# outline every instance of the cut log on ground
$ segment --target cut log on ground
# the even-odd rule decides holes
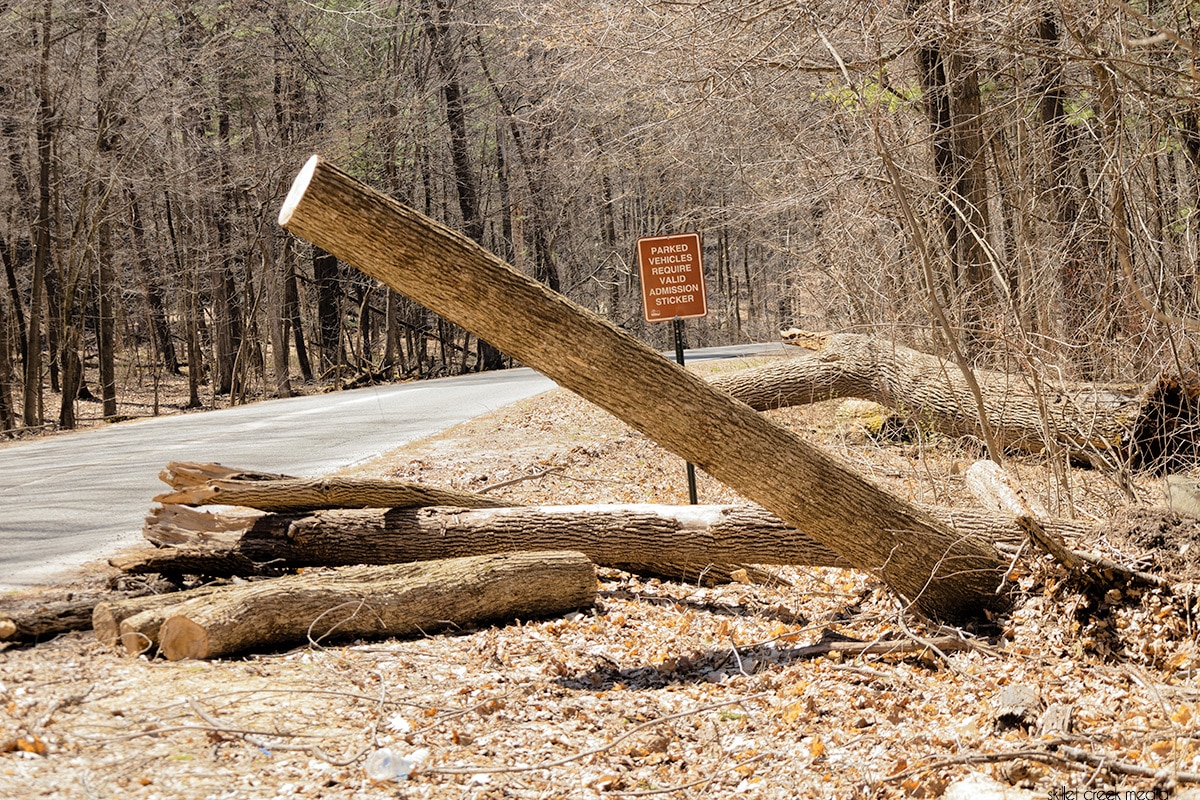
[[[171,542],[171,546],[126,554],[111,560],[110,564],[130,573],[196,574],[218,576],[268,574],[301,567],[399,563],[489,553],[575,548],[598,564],[694,582],[715,569],[721,579],[751,563],[846,567],[847,562],[829,549],[793,529],[773,514],[754,506],[597,505],[464,510],[455,508],[332,510],[301,515],[265,514],[224,519],[224,515],[176,507],[155,508],[147,518],[143,533],[150,542]],[[237,523],[244,527],[236,538],[212,544],[205,531],[219,526],[233,538]]]
[[[152,648],[157,641],[159,628],[165,619],[163,614],[153,615],[154,610],[164,611],[186,600],[209,595],[221,589],[220,585],[208,585],[184,591],[105,601],[95,605],[90,620],[96,639],[103,644],[114,647],[121,643],[129,654],[137,654]],[[123,638],[121,625],[126,620],[139,615],[139,625],[127,627]]]
[[[47,639],[59,634],[91,627],[93,609],[98,603],[119,601],[169,589],[170,585],[165,581],[153,581],[141,579],[133,589],[91,590],[65,589],[61,590],[41,589],[16,594],[0,600],[0,642],[32,642]]]
[[[1198,387],[1163,377],[1139,391],[1079,383],[1035,383],[1026,376],[981,369],[976,371],[991,426],[1000,447],[1027,452],[1039,452],[1051,445],[1082,461],[1127,463],[1139,470],[1172,471],[1194,464],[1200,451],[1200,406],[1197,402]],[[808,354],[747,370],[716,376],[710,384],[760,410],[813,403],[836,398],[860,398],[887,406],[917,426],[954,436],[983,437],[975,400],[959,369],[953,363],[881,338],[856,334],[807,332],[793,329],[784,333],[784,341],[808,350]]]
[[[1006,604],[1007,598],[997,593],[1007,563],[989,543],[957,534],[912,505],[884,491],[842,463],[685,370],[611,324],[515,270],[469,239],[359,182],[314,155],[297,178],[279,215],[282,226],[456,323],[597,405],[770,511],[860,569],[871,571],[924,614],[957,622],[979,618],[987,608]]]
[[[463,508],[490,508],[505,507],[511,504],[477,494],[428,487],[418,484],[384,479],[327,477],[309,479],[274,476],[270,478],[245,477],[245,472],[228,478],[210,478],[155,497],[155,501],[166,504],[195,505],[233,505],[268,511],[304,511],[333,508],[396,508],[430,506],[455,506]],[[168,469],[181,466],[173,463]]]
[[[168,545],[111,558],[112,565],[130,573],[196,574],[219,576],[270,574],[306,566],[402,562],[453,556],[534,549],[581,549],[596,563],[642,571],[663,563],[705,570],[711,563],[810,566],[845,566],[842,558],[761,508],[750,506],[595,505],[591,506],[549,506],[502,509],[339,510],[297,514],[209,512],[176,507],[153,509],[143,530],[147,540]],[[1011,516],[931,507],[927,512],[961,535],[981,538],[1010,550],[1026,536]],[[1046,520],[1047,529],[1072,542],[1095,536],[1099,530],[1095,524],[1068,520]],[[213,543],[206,531],[219,526],[229,538]]]
[[[520,619],[544,618],[593,605],[597,585],[593,565],[581,552],[543,551],[469,557],[390,566],[359,566],[309,572],[281,578],[226,587],[163,609],[153,609],[121,621],[122,634],[140,630],[140,616],[163,615],[157,645],[167,659],[211,658],[311,641],[324,642],[349,638],[424,635],[431,632]]]
[[[96,603],[113,598],[113,592],[74,592],[69,595],[57,598],[15,596],[0,603],[0,642],[30,642],[45,639],[61,633],[90,627],[92,610]]]

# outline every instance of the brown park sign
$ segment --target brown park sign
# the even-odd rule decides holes
[[[652,322],[703,317],[707,315],[706,294],[701,254],[700,236],[697,232],[671,235],[639,238],[637,244],[645,320]]]

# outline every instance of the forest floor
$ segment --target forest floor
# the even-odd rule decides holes
[[[1200,778],[1200,670],[1192,594],[1130,589],[1087,600],[1054,564],[1030,553],[1013,565],[1016,606],[992,628],[968,634],[962,650],[812,656],[805,646],[833,640],[918,642],[947,632],[902,613],[896,598],[869,574],[826,568],[768,568],[784,585],[736,583],[707,587],[600,569],[596,606],[566,616],[409,640],[356,641],[205,662],[126,657],[97,643],[89,631],[0,652],[0,797],[11,798],[820,798],[983,797],[993,784],[1020,798],[1164,796]],[[517,503],[687,502],[683,463],[613,418],[559,389],[402,448],[354,471],[474,491],[511,480],[493,494]],[[835,402],[769,413],[879,484],[908,500],[945,507],[972,507],[962,473],[981,453],[970,443],[931,436],[916,442],[880,440],[869,434],[870,406]],[[1005,465],[1056,514],[1111,522],[1102,540],[1072,543],[1116,558],[1150,552],[1179,584],[1197,580],[1186,553],[1197,526],[1155,526],[1101,473],[1057,468],[1028,457]],[[375,782],[364,773],[366,759],[384,747],[416,764],[407,780]],[[738,502],[733,492],[701,473],[698,492],[702,503]],[[1140,506],[1161,504],[1161,479],[1137,480]],[[1068,711],[1069,722],[1053,728],[1054,711]],[[105,578],[97,567],[78,586]]]

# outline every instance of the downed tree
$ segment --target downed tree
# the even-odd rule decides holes
[[[722,577],[751,563],[847,567],[846,560],[759,507],[747,506],[680,506],[642,505],[552,506],[470,510],[454,508],[325,510],[306,514],[213,513],[171,506],[152,509],[142,533],[161,548],[115,556],[109,563],[129,573],[195,574],[218,576],[269,574],[301,567],[400,563],[478,554],[536,550],[579,549],[597,564],[695,581],[714,569]],[[224,534],[215,541],[208,532],[218,527]]]
[[[129,573],[197,574],[221,577],[269,575],[306,566],[334,566],[355,563],[381,564],[527,549],[579,549],[598,564],[692,580],[714,571],[721,579],[744,564],[846,567],[845,560],[763,509],[752,506],[585,505],[468,510],[451,508],[340,510],[293,514],[230,511],[210,512],[171,506],[152,509],[142,533],[159,547],[112,557],[110,564]],[[961,534],[987,540],[1009,552],[1026,537],[1024,530],[1007,514],[929,507],[927,512]],[[1046,519],[1045,526],[1058,537],[1074,541],[1093,538],[1100,532],[1099,525],[1074,520]],[[220,529],[217,539],[209,531]]]
[[[1036,385],[1026,376],[981,369],[975,371],[993,432],[1001,448],[1038,453],[1050,445],[1080,460],[1127,463],[1136,470],[1171,471],[1194,464],[1200,451],[1200,401],[1197,387],[1164,376],[1137,393],[1092,384],[1059,382]],[[760,410],[813,403],[836,398],[861,398],[886,406],[918,426],[954,436],[984,437],[975,401],[962,373],[953,363],[878,337],[845,333],[815,333],[793,329],[783,333],[784,341],[809,351],[806,355],[715,377],[710,384]]]
[[[140,579],[134,586],[124,589],[82,590],[70,588],[60,590],[40,589],[16,594],[0,599],[0,643],[41,641],[65,632],[87,629],[91,624],[94,607],[101,602],[114,602],[168,590],[169,584],[165,581]]]
[[[970,620],[1008,601],[997,592],[1007,563],[990,543],[955,532],[916,507],[884,491],[832,457],[681,368],[620,329],[516,271],[471,240],[361,184],[315,155],[299,173],[279,215],[282,226],[465,328],[597,405],[779,516],[795,528],[845,558],[855,568],[871,571],[924,614],[948,620]]]
[[[81,594],[74,594],[69,598],[47,600],[28,598],[9,599],[0,604],[0,642],[32,642],[68,631],[86,628],[90,622],[92,607],[103,599],[110,599],[112,593],[89,592]]]
[[[333,508],[399,508],[429,506],[455,506],[463,508],[495,508],[510,505],[482,495],[428,487],[408,482],[370,478],[323,477],[311,479],[227,469],[219,465],[172,462],[159,477],[174,487],[175,491],[156,496],[153,500],[166,504],[198,505],[215,504],[240,506],[267,511],[304,511]]]
[[[222,587],[169,606],[148,609],[120,621],[121,640],[134,655],[156,644],[169,660],[226,656],[247,650],[290,645],[310,640],[411,635],[511,620],[549,617],[593,605],[597,584],[593,565],[582,553],[566,551],[540,551],[468,557],[389,566],[357,566],[311,571],[269,580]]]

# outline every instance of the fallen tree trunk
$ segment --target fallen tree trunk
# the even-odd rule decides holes
[[[1007,600],[996,593],[1007,563],[989,543],[955,533],[912,505],[885,492],[837,460],[704,382],[606,321],[516,271],[469,239],[361,184],[314,155],[298,175],[280,213],[281,225],[425,306],[450,319],[597,405],[774,513],[857,568],[872,571],[924,614],[950,620],[974,619]]]
[[[470,510],[439,508],[397,511],[383,509],[322,511],[308,514],[216,513],[168,506],[151,511],[143,532],[147,539],[163,546],[113,557],[109,563],[129,573],[200,574],[218,576],[270,574],[306,566],[332,566],[355,563],[399,563],[460,555],[540,549],[580,549],[596,563],[643,572],[663,564],[689,570],[691,576],[716,564],[728,571],[744,564],[810,566],[845,566],[845,560],[763,509],[751,506],[593,505]],[[1007,515],[931,507],[927,512],[958,533],[1008,547],[1025,539],[1025,532]],[[1095,536],[1099,526],[1085,522],[1051,519],[1045,524],[1058,535],[1074,541]],[[206,531],[219,525],[228,538],[213,542]]]
[[[170,506],[152,510],[142,533],[150,542],[172,545],[115,557],[109,563],[130,573],[198,574],[215,576],[269,574],[300,567],[399,563],[479,554],[576,548],[598,564],[694,581],[713,569],[722,577],[751,563],[820,566],[849,566],[839,555],[798,532],[771,513],[753,506],[588,505],[465,510],[454,508],[332,510],[300,515],[268,514],[231,517]],[[231,538],[214,543],[204,533],[217,525]]]
[[[202,481],[184,483],[171,492],[156,496],[153,500],[166,504],[193,505],[235,505],[267,511],[304,511],[334,508],[397,508],[431,506],[454,506],[464,508],[491,508],[506,507],[510,504],[477,494],[434,488],[412,483],[385,479],[328,477],[308,479],[285,476],[262,476],[255,473],[237,472],[225,477],[209,477]],[[160,478],[174,484],[167,474],[179,474],[181,467],[192,466],[173,462]]]
[[[156,643],[167,659],[210,658],[304,642],[363,637],[403,636],[512,620],[547,617],[592,605],[595,597],[596,580],[592,563],[579,552],[544,551],[470,557],[382,567],[358,566],[303,574],[221,588],[203,596],[192,597],[165,609],[152,609],[121,621],[122,641],[141,642],[143,616],[162,616]]]
[[[87,629],[91,626],[93,609],[98,603],[115,602],[164,590],[169,585],[164,581],[143,581],[137,587],[128,589],[92,590],[65,589],[61,590],[40,589],[16,594],[0,600],[0,642],[32,642],[46,639],[70,631]]]
[[[53,599],[21,597],[8,598],[0,606],[0,642],[33,642],[69,631],[84,629],[90,626],[92,609],[96,603],[113,598],[114,592],[92,592],[78,593],[72,592],[71,596]]]
[[[1129,463],[1134,469],[1175,470],[1195,463],[1199,447],[1196,389],[1164,377],[1137,393],[1083,383],[1033,384],[1028,377],[981,369],[975,372],[997,443],[1003,448],[1037,453],[1051,446],[1081,460]],[[807,349],[811,353],[752,369],[715,376],[711,384],[759,410],[814,403],[835,398],[859,398],[885,405],[916,425],[953,436],[984,437],[973,396],[958,367],[947,361],[884,339],[857,334],[817,333],[794,330],[783,333],[785,342]]]

